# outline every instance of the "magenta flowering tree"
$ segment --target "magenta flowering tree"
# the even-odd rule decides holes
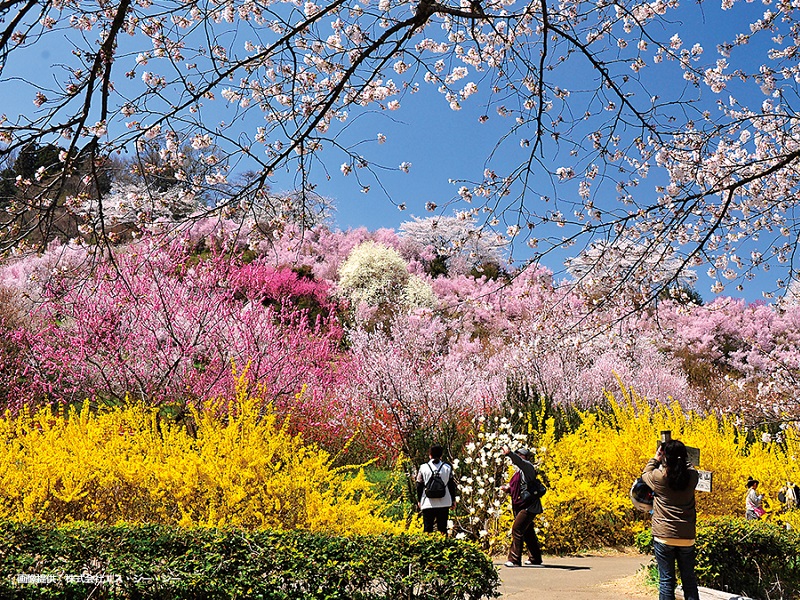
[[[250,384],[259,386],[281,414],[290,415],[293,423],[308,432],[346,426],[347,417],[338,406],[336,390],[349,373],[349,360],[339,351],[343,331],[337,321],[327,285],[257,262],[243,265],[221,254],[202,261],[186,254],[178,243],[164,248],[142,242],[115,253],[114,261],[96,263],[89,272],[72,272],[53,277],[44,288],[45,296],[34,310],[31,325],[14,333],[22,353],[23,373],[2,373],[15,386],[14,402],[80,401],[86,398],[115,403],[128,399],[157,404],[202,404],[206,398],[233,394],[235,372],[246,372]]]

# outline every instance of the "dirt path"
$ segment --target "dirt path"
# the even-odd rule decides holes
[[[622,599],[639,600],[654,600],[658,596],[656,588],[646,588],[638,571],[651,560],[650,556],[634,554],[616,554],[614,555],[567,557],[544,557],[546,567],[527,567],[509,568],[502,566],[504,561],[496,560],[502,582],[500,590],[503,600],[616,600]]]

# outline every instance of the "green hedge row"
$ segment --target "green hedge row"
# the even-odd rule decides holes
[[[698,523],[696,544],[697,552],[697,574],[700,585],[727,592],[761,600],[800,599],[800,534],[783,526],[761,521],[738,518],[721,518]],[[652,537],[648,531],[637,536],[637,545],[642,552],[652,552]]]
[[[300,600],[449,600],[476,600],[498,596],[499,578],[491,560],[473,545],[439,536],[405,535],[394,536],[330,537],[299,532],[246,531],[233,529],[185,529],[161,526],[127,526],[103,527],[85,524],[59,528],[6,522],[0,524],[0,597],[7,599],[131,599],[217,600],[222,599]]]

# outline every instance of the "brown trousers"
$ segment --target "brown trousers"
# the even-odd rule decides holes
[[[530,513],[524,509],[515,512],[515,519],[512,526],[512,540],[508,556],[508,561],[521,566],[522,558],[523,544],[527,547],[530,560],[535,564],[542,562],[542,558],[541,551],[537,535],[533,524],[535,515]]]

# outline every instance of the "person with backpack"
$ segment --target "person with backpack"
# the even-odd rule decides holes
[[[514,452],[504,445],[502,451],[518,469],[509,482],[503,489],[510,494],[512,502],[512,510],[515,518],[512,527],[512,541],[505,567],[517,567],[522,566],[522,557],[523,545],[527,546],[529,557],[525,562],[526,565],[537,566],[543,566],[541,550],[534,526],[534,517],[543,512],[541,497],[546,490],[539,479],[536,467],[530,462],[531,454],[527,448],[521,448]]]
[[[417,505],[422,514],[424,532],[434,532],[434,528],[440,532],[446,535],[450,509],[455,509],[457,489],[451,466],[442,460],[443,448],[439,445],[432,445],[429,450],[430,460],[420,466],[416,477]]]

